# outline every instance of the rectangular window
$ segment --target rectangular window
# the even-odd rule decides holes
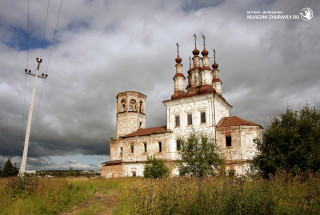
[[[131,151],[131,153],[134,153],[134,144],[132,144],[130,145]]]
[[[175,116],[175,127],[180,127],[180,116]]]
[[[201,112],[201,123],[206,123],[206,113],[205,112]]]
[[[180,150],[181,150],[181,140],[176,140],[176,145],[177,151]]]
[[[229,170],[228,175],[231,177],[235,176],[235,170]]]
[[[147,152],[147,143],[144,143],[144,152]]]
[[[192,125],[192,114],[188,114],[187,117],[188,125]]]
[[[231,136],[226,136],[226,147],[231,147],[231,145],[232,139],[231,141]]]
[[[159,141],[158,143],[159,145],[159,152],[162,152],[162,142]]]
[[[136,177],[136,172],[132,172],[132,176],[135,177]]]
[[[120,147],[120,156],[124,155],[123,154],[123,149],[124,148]]]

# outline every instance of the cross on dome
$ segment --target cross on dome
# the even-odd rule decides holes
[[[203,37],[203,43],[205,48],[205,39],[206,39],[204,34]]]
[[[196,41],[197,37],[196,34],[192,35],[194,36],[195,42],[195,48],[192,53],[196,56],[200,55],[199,54],[199,49],[198,51],[196,45]]]
[[[216,63],[215,55],[216,53],[215,49],[213,49],[214,57],[214,64],[212,65],[213,69],[217,69],[219,65],[219,64]]]
[[[200,53],[204,56],[207,56],[209,54],[205,47],[205,42],[206,38],[204,34],[202,37],[203,37],[203,41],[204,47],[203,51]]]
[[[179,56],[179,44],[178,43],[176,44],[177,48],[177,53]]]
[[[179,44],[178,43],[176,44],[177,48],[177,58],[175,59],[176,63],[181,63],[182,60],[179,55]]]
[[[193,36],[194,36],[195,42],[195,48],[196,46],[196,41],[197,37],[195,33]]]

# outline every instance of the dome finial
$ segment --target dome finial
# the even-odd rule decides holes
[[[203,37],[203,42],[205,48],[205,41],[206,39],[204,34]]]
[[[179,44],[178,43],[176,44],[177,48],[177,58],[175,59],[176,63],[181,63],[182,60],[179,55]]]
[[[192,53],[196,56],[198,56],[200,52],[199,51],[198,49],[197,51],[196,42],[197,37],[195,33],[193,36],[194,36],[195,42],[195,48]]]
[[[209,54],[205,47],[205,42],[206,38],[204,34],[202,37],[203,37],[203,41],[204,47],[203,51],[200,53],[204,56],[207,56]]]
[[[216,59],[215,56],[216,52],[214,48],[213,50],[214,56],[214,64],[211,66],[215,69],[217,69],[219,65],[219,64],[216,63]]]
[[[177,42],[176,47],[177,45],[177,55],[179,55],[179,44]]]

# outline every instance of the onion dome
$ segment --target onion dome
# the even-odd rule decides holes
[[[176,59],[175,58],[176,63],[181,63],[182,61],[182,60],[179,55],[179,53]]]
[[[192,55],[198,56],[200,52],[196,47],[195,48],[192,53],[194,54]]]
[[[195,43],[195,48],[192,53],[194,54],[192,55],[198,56],[200,52],[197,48],[196,45],[196,39],[197,37],[194,33],[193,37],[194,35]]]
[[[202,56],[207,56],[209,53],[205,48],[204,46],[204,50],[201,52]]]
[[[214,64],[212,65],[213,69],[217,69],[219,65],[219,64],[216,63],[215,54],[216,53],[215,49],[213,49],[214,55]]]
[[[209,54],[205,47],[205,39],[206,39],[204,35],[203,36],[203,40],[204,48],[202,52],[201,51],[202,56],[207,56]]]
[[[215,58],[214,60],[214,64],[212,65],[213,69],[217,69],[219,65],[218,63],[217,65]]]

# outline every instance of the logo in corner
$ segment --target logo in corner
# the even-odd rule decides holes
[[[310,21],[313,17],[313,13],[312,9],[308,8],[303,8],[301,11],[300,15],[303,20],[306,21]]]

